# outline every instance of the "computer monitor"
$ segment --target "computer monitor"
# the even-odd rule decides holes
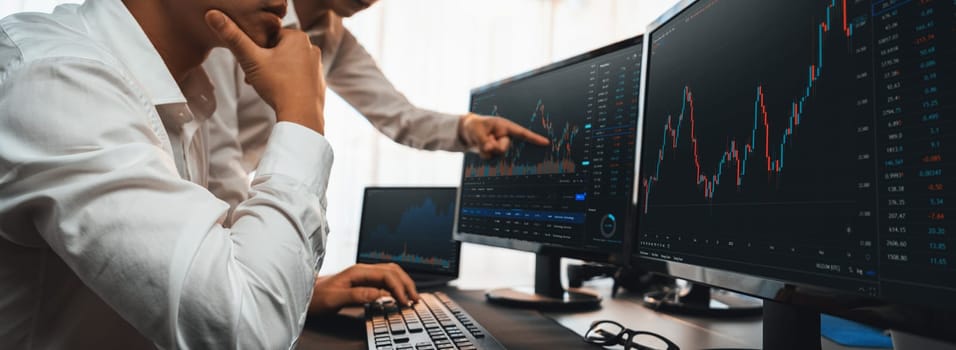
[[[623,243],[633,226],[633,182],[642,44],[642,37],[638,36],[522,74],[472,90],[470,110],[474,113],[504,117],[548,138],[550,146],[536,146],[515,138],[509,151],[500,157],[484,160],[474,154],[465,155],[461,181],[455,238],[463,241],[537,253],[535,293],[527,293],[498,289],[489,293],[489,300],[506,303],[555,307],[562,305],[596,306],[601,299],[586,293],[567,292],[560,286],[560,257],[571,257],[609,263],[623,255]]]
[[[456,187],[367,187],[365,191],[360,224],[357,258],[358,263],[396,263],[410,275],[418,287],[427,287],[441,285],[458,277],[460,256],[460,243],[454,240],[452,236],[457,191]]]
[[[944,215],[954,213],[950,191],[954,164],[946,150],[951,148],[956,97],[956,1],[873,0],[753,1],[702,0],[683,1],[649,26],[646,35],[639,172],[635,184],[639,189],[636,261],[657,261],[666,274],[765,298],[765,349],[819,348],[819,311],[833,313],[894,328],[951,339],[956,335],[952,312],[956,306],[955,230]],[[778,315],[795,321],[783,325]]]

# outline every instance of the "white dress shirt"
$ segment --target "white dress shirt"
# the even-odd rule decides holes
[[[458,136],[460,116],[432,111],[415,106],[389,82],[367,51],[343,25],[341,17],[330,12],[328,20],[305,29],[314,44],[322,50],[323,71],[328,87],[354,107],[381,132],[398,143],[416,148],[430,150],[465,151],[467,147]],[[238,138],[243,167],[247,172],[255,169],[269,139],[270,132],[276,121],[274,112],[245,81],[244,73],[236,65],[234,57],[226,49],[216,49],[204,64],[215,86],[219,105],[216,119],[221,119],[221,126],[227,128],[226,133]],[[214,156],[224,158],[233,152],[228,140],[217,138],[225,143],[212,146]],[[288,27],[298,27],[299,23],[293,4],[290,0],[284,24]],[[224,188],[226,198],[236,198],[237,191],[228,189],[236,186],[219,186],[214,188]],[[215,155],[220,151],[228,154],[223,156]]]
[[[120,0],[90,0],[82,5],[62,5],[51,14],[18,14],[0,20],[0,349],[50,349],[229,348],[286,349],[293,346],[302,327],[317,271],[322,261],[327,233],[324,196],[333,155],[323,136],[299,125],[278,122],[272,130],[250,190],[229,220],[229,206],[205,188],[224,175],[221,168],[211,167],[208,141],[221,142],[209,134],[215,121],[208,118],[217,107],[205,71],[197,69],[178,85],[151,43]]]

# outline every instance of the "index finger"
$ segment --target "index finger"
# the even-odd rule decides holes
[[[358,269],[359,275],[352,279],[351,283],[353,287],[358,286],[367,286],[382,287],[386,288],[399,303],[406,304],[410,301],[408,296],[410,292],[407,288],[406,283],[401,276],[397,274],[392,270],[375,265],[371,265],[364,268]]]
[[[414,301],[420,300],[415,284],[413,280],[399,265],[395,264],[396,265],[390,265],[403,283],[410,298]]]
[[[506,127],[507,133],[512,136],[524,139],[529,142],[536,145],[541,146],[547,146],[550,142],[547,138],[534,132],[515,123],[509,120],[508,119]]]
[[[261,48],[243,31],[242,31],[234,21],[221,11],[213,9],[206,12],[205,17],[205,21],[217,38],[239,59],[244,59],[252,56]]]
[[[395,276],[391,274],[385,273],[383,277],[383,281],[387,289],[400,305],[408,305],[411,301],[409,298],[408,292],[400,278]]]

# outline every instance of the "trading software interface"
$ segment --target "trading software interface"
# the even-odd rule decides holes
[[[889,0],[741,1],[711,0],[698,2],[651,33],[639,184],[639,253],[644,256],[751,273],[846,290],[872,296],[914,297],[903,292],[917,286],[928,294],[951,295],[956,287],[956,227],[951,227],[945,215],[956,215],[945,185],[954,186],[954,164],[946,150],[953,147],[956,45],[956,0]]]
[[[625,234],[624,219],[633,198],[632,194],[641,61],[641,40],[637,37],[614,51],[553,70],[520,78],[473,92],[471,111],[479,114],[501,116],[548,138],[551,145],[541,147],[514,139],[513,147],[501,157],[485,161],[474,155],[466,155],[464,164],[459,225],[459,232],[494,236],[599,251],[619,248]]]
[[[452,237],[455,209],[456,191],[453,187],[448,189],[367,189],[363,211],[359,247],[359,257],[361,262],[395,262],[405,267],[420,271],[443,272],[453,272],[457,270],[458,244]]]

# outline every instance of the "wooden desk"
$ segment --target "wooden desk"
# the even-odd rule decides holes
[[[539,312],[532,310],[506,308],[486,303],[480,290],[464,291],[453,288],[443,289],[506,346],[512,349],[549,349],[553,348],[570,349],[601,349],[583,343],[580,338],[594,320],[614,320],[630,328],[651,331],[665,336],[677,343],[682,349],[739,348],[760,349],[762,341],[762,322],[760,318],[739,319],[730,321],[690,317],[679,317],[656,312],[641,306],[635,296],[624,294],[615,299],[605,298],[599,310],[577,313]],[[365,349],[364,321],[355,315],[337,315],[333,317],[310,318],[300,338],[298,349]],[[599,282],[585,287],[608,296],[610,283]],[[824,339],[822,343],[824,350],[850,350],[855,349],[843,347]]]

